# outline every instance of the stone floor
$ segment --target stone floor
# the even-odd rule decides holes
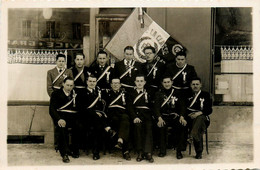
[[[203,164],[236,163],[251,163],[254,157],[253,152],[253,144],[236,144],[220,142],[215,142],[209,141],[209,154],[207,154],[205,150],[203,154],[203,159],[199,160],[195,159],[194,156],[195,152],[192,146],[192,154],[190,156],[187,151],[183,153],[184,157],[183,159],[179,160],[176,159],[175,154],[176,154],[175,150],[167,150],[167,156],[163,158],[158,157],[156,153],[154,156],[155,163],[151,164],[146,161],[136,162],[136,155],[131,152],[132,160],[128,161],[122,159],[120,151],[114,151],[110,154],[108,153],[105,155],[101,154],[101,159],[96,161],[92,160],[92,154],[87,155],[82,151],[79,159],[70,158],[71,162],[68,164],[63,163],[59,154],[55,152],[52,145],[34,144],[7,144],[8,150],[7,149],[8,159],[8,166],[24,166],[61,165],[147,165],[180,164]]]

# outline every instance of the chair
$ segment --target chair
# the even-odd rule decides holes
[[[207,154],[209,154],[208,147],[208,136],[207,127],[205,131],[206,143],[206,150]],[[189,155],[191,155],[191,143],[189,143]]]

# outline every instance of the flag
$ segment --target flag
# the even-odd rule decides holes
[[[140,13],[140,9],[136,8],[126,20],[120,28],[108,43],[105,47],[105,51],[106,50],[118,59],[120,60],[124,59],[123,50],[126,46],[133,46],[134,50],[134,56],[137,61],[141,62],[145,62],[144,57],[143,49],[147,46],[152,46],[155,48],[157,55],[166,61],[172,61],[177,52],[181,50],[185,50],[185,48],[178,42],[174,39],[150,17],[144,12]]]

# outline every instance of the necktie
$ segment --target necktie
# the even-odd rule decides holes
[[[127,70],[131,67],[129,67],[130,63],[130,61],[127,61],[126,64],[126,68]]]
[[[60,74],[62,71],[62,69],[60,69],[59,72]]]

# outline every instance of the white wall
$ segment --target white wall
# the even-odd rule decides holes
[[[54,65],[46,65],[26,64],[8,64],[8,101],[14,100],[17,101],[49,101],[49,97],[47,93],[47,71],[52,68],[56,66]]]

